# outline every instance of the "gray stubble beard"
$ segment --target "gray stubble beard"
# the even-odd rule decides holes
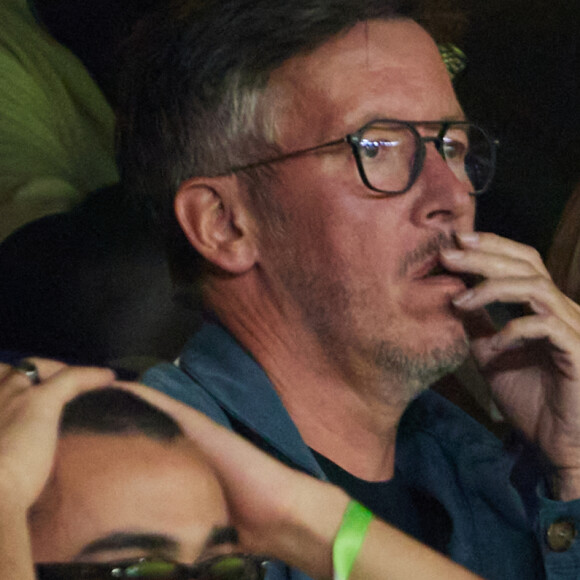
[[[323,282],[304,271],[292,281],[286,276],[286,282],[300,305],[304,321],[316,335],[328,359],[341,369],[343,374],[359,384],[359,388],[372,391],[387,404],[395,406],[405,406],[439,379],[457,369],[469,355],[469,343],[466,336],[458,337],[447,346],[434,348],[421,353],[396,342],[373,336],[364,344],[356,338],[355,325],[352,319],[352,298],[345,285],[338,280]],[[353,353],[359,361],[358,370],[349,368]],[[301,290],[293,286],[298,278],[302,279]]]
[[[406,405],[441,378],[455,371],[466,359],[469,353],[469,341],[465,338],[458,338],[445,348],[435,348],[424,354],[413,352],[407,352],[400,346],[387,341],[378,341],[375,349],[374,364],[375,368],[384,375],[384,388],[383,395],[393,404]]]

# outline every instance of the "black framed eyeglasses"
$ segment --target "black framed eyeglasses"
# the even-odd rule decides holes
[[[426,146],[432,143],[458,180],[467,185],[472,195],[480,195],[488,189],[495,172],[497,142],[478,126],[466,121],[406,121],[391,119],[377,119],[366,124],[357,131],[339,139],[265,160],[231,168],[231,172],[237,172],[279,162],[343,143],[349,144],[356,161],[359,174],[366,187],[375,192],[387,195],[403,194],[410,189],[422,171],[427,152]],[[427,135],[421,135],[417,128],[422,128]]]
[[[36,572],[38,580],[104,580],[120,578],[142,580],[264,580],[268,561],[263,558],[242,554],[228,554],[215,557],[191,566],[161,559],[143,558],[131,561],[115,563],[42,563],[36,564]]]

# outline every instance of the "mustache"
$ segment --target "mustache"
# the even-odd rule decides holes
[[[404,255],[400,262],[399,269],[399,276],[404,277],[415,265],[420,265],[427,260],[440,253],[441,249],[451,249],[458,248],[454,232],[448,234],[441,232],[427,240],[414,249]]]

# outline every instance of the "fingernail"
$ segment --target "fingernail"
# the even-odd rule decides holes
[[[461,259],[464,253],[464,252],[460,250],[450,249],[442,249],[440,253],[445,259],[452,260],[457,260]]]
[[[474,291],[473,290],[469,290],[467,291],[462,293],[452,298],[452,303],[457,306],[463,305],[464,304],[470,301],[474,295]]]
[[[479,240],[479,234],[476,232],[457,232],[456,235],[459,240],[462,244],[464,243],[468,245],[476,245]]]

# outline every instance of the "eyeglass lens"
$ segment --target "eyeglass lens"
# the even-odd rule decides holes
[[[256,561],[237,556],[227,556],[190,568],[167,562],[145,561],[139,562],[125,568],[122,578],[131,578],[143,580],[151,579],[162,580],[176,579],[187,580],[258,580],[262,578]]]
[[[484,132],[477,127],[466,123],[451,123],[441,140],[435,127],[432,137],[420,137],[411,125],[388,121],[379,121],[368,126],[361,132],[357,142],[358,151],[367,181],[376,190],[387,193],[398,193],[408,189],[419,172],[422,159],[421,148],[425,146],[422,141],[435,141],[438,150],[457,179],[468,186],[475,193],[481,193],[487,188],[493,174],[494,164],[493,144]],[[424,123],[428,128],[431,123]]]

